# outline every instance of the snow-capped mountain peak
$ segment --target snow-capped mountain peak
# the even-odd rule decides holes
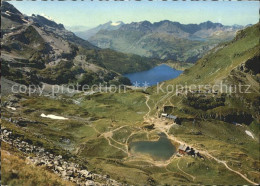
[[[111,26],[117,26],[121,24],[121,22],[113,22],[112,21]]]

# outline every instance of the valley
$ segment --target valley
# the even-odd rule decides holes
[[[164,184],[173,182],[178,183],[196,183],[202,181],[208,182],[207,177],[207,173],[204,178],[191,171],[194,166],[204,167],[204,174],[209,171],[214,175],[218,175],[216,170],[221,169],[221,177],[226,176],[237,180],[237,183],[248,183],[255,184],[252,178],[258,174],[249,173],[250,179],[241,177],[240,172],[237,168],[235,157],[247,156],[238,149],[246,147],[248,143],[257,145],[257,142],[249,138],[244,131],[245,129],[250,130],[245,124],[241,127],[221,122],[202,121],[199,125],[192,126],[189,122],[183,122],[181,126],[150,115],[153,101],[147,98],[141,93],[136,92],[125,97],[124,102],[125,110],[119,102],[120,109],[114,104],[108,108],[109,102],[115,103],[116,100],[106,101],[104,106],[100,106],[100,101],[105,101],[108,95],[100,95],[99,98],[91,98],[91,101],[84,101],[80,104],[90,106],[77,109],[72,105],[68,106],[64,105],[64,101],[55,100],[43,98],[46,105],[39,105],[42,101],[36,102],[30,99],[23,98],[25,102],[21,108],[16,104],[17,111],[13,111],[9,109],[3,113],[12,113],[11,118],[15,119],[15,113],[20,115],[25,119],[24,113],[26,113],[26,119],[34,122],[25,126],[18,126],[2,120],[2,125],[14,131],[26,136],[25,130],[29,130],[35,134],[42,134],[39,139],[49,139],[43,145],[55,144],[60,148],[64,148],[83,160],[88,161],[88,170],[109,175],[120,182],[125,182],[134,184],[135,180],[136,174],[141,174],[144,185],[149,178],[146,174],[152,172],[153,177],[161,178],[161,176],[165,175],[174,180],[166,180]],[[199,150],[205,160],[200,159],[187,156],[177,157],[174,154],[169,160],[157,161],[150,157],[144,154],[142,155],[129,152],[129,144],[136,141],[157,141],[161,132],[164,132],[176,147],[180,144],[186,144]],[[227,149],[231,146],[230,139],[226,138],[219,140],[224,136],[232,136],[235,143],[242,143],[237,148],[237,152],[232,152],[232,156],[227,150],[227,155],[218,152],[219,146]],[[70,119],[65,121],[36,117],[42,113],[47,113],[59,115]],[[131,107],[139,108],[140,106],[146,112],[141,114],[134,112],[124,112]],[[210,133],[218,126],[227,132],[221,136]],[[86,109],[90,112],[88,116],[101,117],[100,119],[88,118],[84,119],[85,114],[81,115],[80,110]],[[72,113],[67,113],[69,108],[73,110],[78,110],[76,115],[80,115],[80,120]],[[134,95],[140,98],[139,104],[132,102],[137,98],[129,99]],[[146,129],[146,124],[154,124],[154,129],[150,130]],[[243,167],[252,161],[248,156],[245,163]],[[189,167],[183,166],[184,161],[192,164]],[[40,109],[29,112],[25,110],[34,110],[37,105]],[[58,113],[58,106],[62,101],[61,109]],[[196,132],[201,131],[202,135],[197,135]],[[125,100],[130,99],[127,106]],[[46,111],[50,108],[54,109],[54,111]],[[155,184],[160,180],[154,179]],[[91,104],[99,106],[93,108]],[[215,161],[220,164],[217,164],[209,161]],[[124,169],[127,173],[127,175],[122,172]],[[234,137],[238,132],[240,136]],[[245,144],[244,138],[249,142]],[[115,117],[111,118],[111,112]],[[165,101],[170,97],[166,96]],[[212,175],[210,179],[215,179]],[[220,183],[224,183],[221,178]],[[214,183],[218,180],[212,180]],[[132,120],[136,117],[136,121]],[[180,131],[187,131],[184,133]]]

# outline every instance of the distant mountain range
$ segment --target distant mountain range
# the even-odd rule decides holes
[[[104,23],[106,24],[101,24],[98,26],[94,28],[83,31],[76,31],[75,34],[79,37],[83,38],[83,39],[87,40],[91,37],[98,33],[101,30],[109,30],[107,31],[115,30],[119,29],[123,24],[124,26],[124,23],[120,21],[116,22],[108,21],[110,22]]]
[[[150,21],[135,22],[128,24],[121,23],[116,27],[111,28],[111,22],[99,26],[86,32],[85,31],[85,36],[78,34],[78,36],[88,40],[93,44],[101,48],[108,48],[123,52],[127,52],[144,56],[166,60],[170,59],[176,61],[195,62],[204,54],[221,42],[228,41],[234,38],[237,31],[243,28],[243,26],[237,25],[229,26],[225,26],[219,23],[213,23],[209,21],[198,24],[182,24],[178,22],[174,22],[167,20],[153,23],[148,22]],[[108,29],[106,25],[110,25]],[[92,33],[87,36],[87,33]],[[96,33],[94,35],[93,29]]]
[[[8,79],[19,83],[28,85],[30,83],[39,84],[43,82],[51,84],[73,84],[79,82],[90,85],[96,83],[115,83],[131,84],[129,80],[120,74],[146,70],[151,68],[160,63],[160,61],[131,54],[126,54],[108,49],[101,49],[78,37],[72,32],[65,29],[64,25],[58,24],[46,16],[37,15],[27,16],[18,11],[15,7],[7,2],[3,2],[1,8],[1,59],[2,75]]]

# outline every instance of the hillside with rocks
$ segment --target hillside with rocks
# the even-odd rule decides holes
[[[1,129],[1,140],[6,143],[10,145],[14,148],[16,148],[26,156],[27,164],[31,164],[37,166],[45,167],[49,170],[61,177],[62,179],[67,180],[78,185],[100,185],[104,184],[113,185],[123,185],[114,180],[109,178],[109,175],[101,175],[92,173],[85,168],[76,163],[65,161],[61,155],[55,155],[47,151],[42,147],[38,147],[20,139],[24,136],[20,136],[7,129],[3,126]]]
[[[185,82],[187,86],[192,85],[191,89],[185,90],[180,89],[180,90],[175,89],[176,92],[169,98],[173,102],[179,102],[175,105],[176,109],[173,113],[184,117],[219,120],[234,124],[235,123],[243,123],[251,126],[258,134],[257,124],[259,120],[259,110],[260,106],[258,101],[259,99],[259,94],[260,72],[258,63],[260,55],[259,50],[259,42],[258,38],[259,32],[259,23],[238,32],[233,40],[220,45],[214,48],[210,51],[192,67],[188,69],[186,69],[182,75],[176,79],[162,83],[162,90],[168,86],[178,84],[185,86],[183,82]]]
[[[142,57],[135,55],[126,54],[110,50],[104,50],[94,46],[88,42],[78,37],[71,32],[66,30],[62,24],[58,24],[47,18],[39,15],[25,16],[13,6],[7,2],[3,2],[1,8],[1,15],[2,29],[1,42],[2,50],[1,55],[3,74],[6,78],[27,85],[30,83],[39,84],[42,82],[52,84],[74,84],[78,83],[91,85],[100,83],[123,84],[131,85],[130,81],[122,76],[121,74],[145,70],[157,65],[161,61]]]
[[[125,24],[121,21],[115,22],[110,21],[104,24],[101,24],[96,27],[83,31],[76,31],[75,34],[79,37],[84,39],[87,40],[91,37],[98,33],[101,30],[116,30],[118,29],[123,25]]]

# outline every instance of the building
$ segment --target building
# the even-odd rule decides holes
[[[183,144],[179,146],[178,151],[179,154],[184,155],[186,154],[186,149],[187,147]]]
[[[166,113],[162,113],[161,116],[163,117],[167,117],[168,114]]]
[[[162,112],[161,117],[165,117],[166,118],[174,121],[175,123],[180,125],[181,123],[180,117],[179,119],[177,116],[175,116],[170,114],[164,113],[163,114]]]
[[[175,121],[177,118],[177,116],[169,115],[165,117],[169,119],[170,119]]]
[[[190,149],[186,150],[186,152],[188,155],[195,156],[195,152],[193,148],[188,148]]]
[[[180,155],[189,155],[195,157],[203,158],[203,156],[201,156],[201,154],[196,150],[192,148],[189,148],[191,147],[184,145],[186,144],[181,144],[178,149],[179,156]]]

